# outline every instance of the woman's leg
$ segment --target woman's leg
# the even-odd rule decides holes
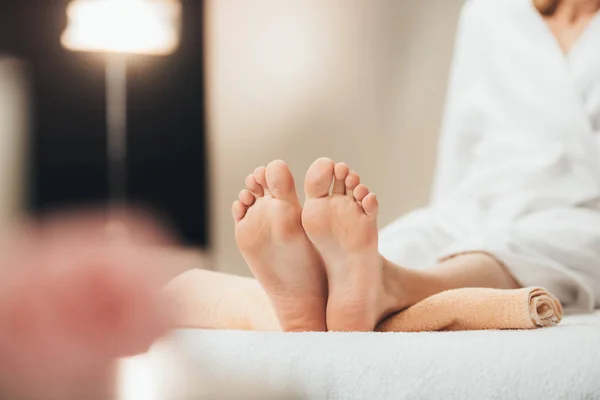
[[[519,283],[514,279],[510,273],[503,265],[490,255],[485,253],[466,253],[444,260],[429,268],[420,270],[407,269],[397,265],[385,259],[382,259],[383,271],[383,278],[382,290],[389,294],[390,302],[381,314],[388,314],[403,309],[439,292],[452,289],[468,287],[482,287],[502,289],[515,289],[520,287]]]
[[[173,301],[175,310],[174,318],[175,325],[180,328],[217,329],[239,329],[246,330],[279,331],[281,327],[273,307],[266,293],[256,280],[239,276],[204,270],[191,270],[175,278],[164,290],[168,297]]]
[[[320,257],[307,237],[301,223],[302,207],[297,196],[292,175],[285,162],[277,160],[258,168],[245,179],[246,188],[240,192],[239,201],[233,202],[232,211],[234,217],[236,242],[256,280],[230,275],[198,270],[189,272],[172,281],[166,290],[179,306],[180,313],[177,317],[178,326],[204,328],[301,331],[327,331],[325,315],[327,292],[325,272]]]
[[[352,172],[342,163],[335,164],[330,159],[319,159],[308,169],[305,186],[307,200],[304,206],[303,223],[306,233],[322,256],[328,277],[329,295],[327,310],[327,325],[330,330],[355,331],[372,330],[386,316],[409,306],[429,296],[444,290],[465,287],[516,288],[518,284],[504,267],[492,257],[483,253],[464,254],[451,258],[425,270],[411,270],[395,264],[379,255],[377,223],[378,204],[375,196],[364,185],[360,185],[358,175]],[[333,181],[333,191],[328,190]]]

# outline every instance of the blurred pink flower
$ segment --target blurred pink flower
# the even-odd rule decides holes
[[[166,276],[161,270],[165,246],[173,244],[169,236],[155,223],[143,217],[121,213],[116,236],[114,227],[107,231],[106,219],[99,214],[77,213],[70,215],[56,216],[37,223],[24,224],[7,235],[0,245],[0,382],[0,395],[5,391],[29,398],[58,399],[79,398],[105,378],[114,359],[145,352],[155,340],[166,333],[170,327],[168,305],[160,294],[160,289],[166,281]]]

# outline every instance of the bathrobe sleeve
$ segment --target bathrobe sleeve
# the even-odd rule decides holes
[[[560,102],[553,103],[548,88],[536,85],[536,68],[521,70],[521,77],[510,69],[516,60],[508,49],[515,47],[512,43],[504,47],[493,44],[494,24],[502,23],[502,15],[490,15],[492,1],[474,0],[466,4],[460,19],[455,56],[440,144],[437,173],[430,207],[447,226],[447,230],[455,232],[456,242],[442,253],[442,259],[468,252],[486,252],[502,263],[523,286],[542,286],[554,293],[567,308],[589,311],[600,304],[600,214],[594,201],[600,194],[598,173],[595,169],[594,154],[577,135],[590,135],[573,123],[570,129],[561,129],[561,122],[545,125],[537,121],[551,121],[550,113],[568,116],[569,104],[560,109]],[[517,103],[527,99],[532,90],[538,90],[540,109]],[[506,30],[521,28],[507,25]],[[528,32],[520,32],[524,39]],[[508,64],[497,64],[504,59]]]

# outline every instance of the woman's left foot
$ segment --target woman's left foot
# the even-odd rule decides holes
[[[270,298],[283,331],[326,331],[326,320],[327,284],[319,255],[307,237],[301,224],[302,208],[296,193],[293,177],[287,165],[281,160],[270,162],[266,168],[260,167],[246,179],[247,188],[240,193],[239,200],[232,205],[232,212],[236,223],[235,230],[236,242],[250,269]]]
[[[377,224],[378,204],[376,196],[368,190],[366,186],[359,184],[360,178],[343,163],[335,163],[326,157],[315,161],[307,171],[305,183],[306,200],[302,215],[302,222],[307,235],[322,256],[326,268],[329,284],[329,297],[326,316],[328,329],[336,331],[371,331],[382,319],[395,310],[396,303],[394,293],[387,292],[383,277],[382,260],[378,252],[378,233]]]

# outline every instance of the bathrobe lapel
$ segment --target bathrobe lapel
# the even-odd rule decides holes
[[[587,29],[569,54],[567,60],[577,92],[582,103],[584,112],[587,119],[591,125],[592,130],[596,132],[596,137],[600,132],[600,11],[589,24]]]
[[[493,25],[489,26],[490,46],[488,65],[492,71],[490,75],[490,90],[493,94],[490,99],[494,109],[501,108],[501,112],[491,117],[501,127],[508,125],[515,130],[515,122],[529,131],[534,130],[544,135],[561,135],[576,131],[577,135],[592,133],[590,121],[586,116],[577,88],[570,63],[576,63],[592,38],[592,32],[587,29],[569,58],[565,56],[549,28],[529,0],[520,0],[509,2],[492,2],[498,9],[491,11],[496,15]]]

